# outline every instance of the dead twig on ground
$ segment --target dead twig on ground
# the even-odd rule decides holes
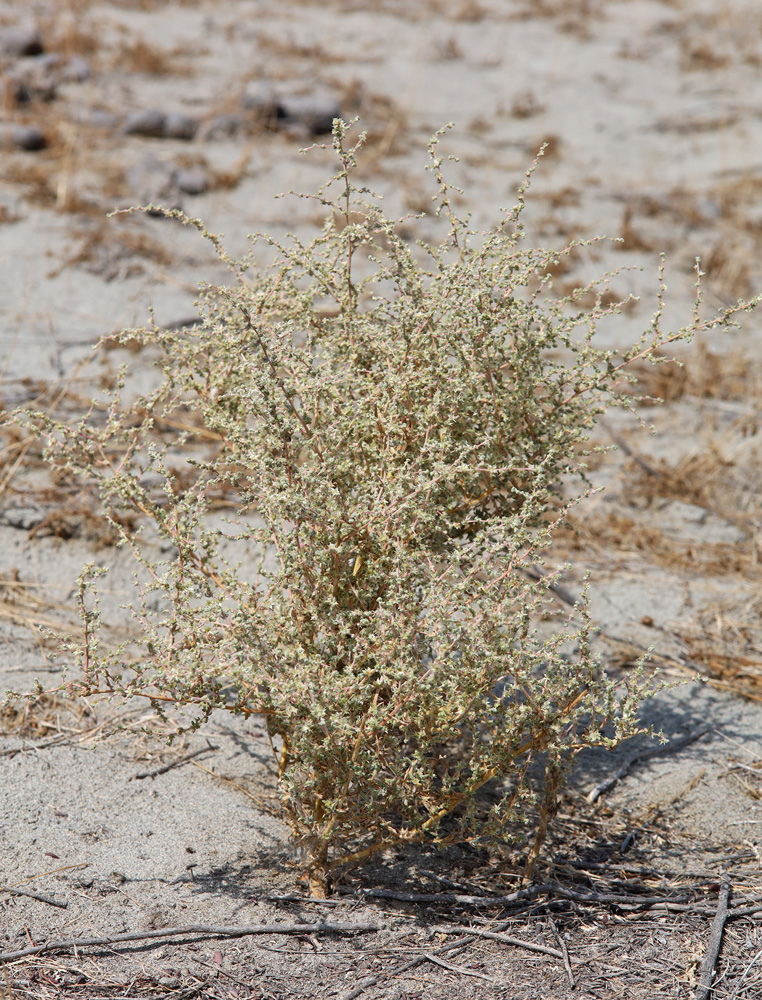
[[[294,894],[283,894],[272,892],[261,898],[265,901],[279,903],[290,903],[309,904],[321,906],[333,907],[342,905],[347,906],[356,905],[356,901],[351,899],[340,899],[330,898],[324,899]]]
[[[476,971],[465,969],[446,962],[430,953],[425,953],[423,957],[424,959],[449,971],[462,975],[478,978],[487,982],[493,985],[499,985],[494,979]]]
[[[0,961],[5,962],[50,951],[69,951],[79,948],[98,946],[108,946],[120,943],[143,940],[150,940],[185,935],[199,935],[207,937],[238,937],[267,934],[308,934],[329,933],[346,934],[376,931],[380,929],[379,924],[367,923],[337,923],[331,924],[320,922],[313,924],[262,924],[237,927],[233,926],[194,925],[124,933],[92,938],[77,938],[46,942],[13,952],[0,953]]]
[[[521,569],[522,574],[528,578],[536,582],[545,581],[548,589],[552,592],[564,603],[574,608],[581,604],[581,599],[576,597],[568,590],[551,578],[539,567],[535,565],[530,567]]]
[[[599,424],[604,428],[616,445],[621,451],[635,462],[648,474],[655,477],[663,475],[661,471],[645,459],[630,446],[624,438],[615,431],[608,421],[603,418],[599,418]]]
[[[730,893],[730,878],[727,871],[722,873],[717,910],[711,929],[707,950],[701,969],[700,982],[695,995],[695,1000],[707,1000],[710,990],[715,967],[721,946],[724,929],[728,914],[728,904]]]
[[[191,959],[196,963],[206,968],[211,970],[217,975],[222,975],[239,985],[244,987],[250,989],[253,984],[247,983],[223,969],[218,965],[213,965],[202,960],[194,955],[190,955]],[[247,970],[248,974],[262,974],[265,970],[254,966],[249,966]]]
[[[630,771],[635,763],[676,751],[694,742],[710,731],[711,726],[704,726],[680,739],[674,740],[663,746],[635,753],[628,757],[616,772],[593,788],[586,798],[588,802],[592,804],[603,794],[608,791],[623,777]]]
[[[460,926],[438,926],[432,928],[433,932],[444,934],[464,934],[484,938],[550,956],[559,959],[563,959],[563,952],[547,946],[527,941],[507,935],[501,933]]]
[[[476,938],[468,931],[468,936],[446,945],[432,952],[428,952],[394,969],[385,971],[380,974],[364,979],[348,993],[340,997],[340,1000],[356,1000],[364,991],[373,987],[383,980],[387,980],[413,970],[424,963],[429,956],[445,954],[452,951],[459,950],[471,943]]]
[[[153,778],[167,772],[172,769],[181,766],[199,756],[206,753],[216,751],[220,747],[212,745],[207,739],[208,746],[197,750],[165,765],[149,771],[140,772],[132,776],[129,780],[138,780],[146,778]]]
[[[565,970],[571,989],[575,989],[575,980],[572,971],[567,946],[558,929],[554,921],[550,917],[549,923],[561,951]]]
[[[56,899],[52,897],[26,890],[8,887],[4,886],[0,886],[0,892],[5,892],[14,896],[25,896],[58,908],[68,908],[68,902]]]
[[[252,801],[260,808],[268,814],[277,818],[280,818],[282,814],[280,809],[276,802],[269,802],[262,797],[255,794],[243,787],[240,783],[215,772],[211,769],[200,763],[194,760],[192,765],[213,777],[233,787]]]
[[[578,903],[599,905],[603,904],[627,907],[635,907],[648,909],[659,903],[682,903],[689,902],[687,895],[673,896],[655,896],[613,893],[601,893],[594,891],[584,892],[553,883],[544,883],[525,888],[504,896],[480,896],[452,893],[409,893],[383,889],[361,889],[362,897],[389,899],[405,902],[490,907],[511,908],[528,901],[533,901],[542,896],[570,900]]]

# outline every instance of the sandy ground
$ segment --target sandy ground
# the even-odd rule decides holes
[[[612,347],[628,342],[647,325],[655,308],[659,252],[667,253],[667,321],[677,327],[691,320],[695,257],[701,256],[708,310],[762,290],[762,9],[739,0],[385,0],[381,2],[114,2],[0,3],[0,56],[4,93],[0,135],[1,393],[5,408],[41,399],[74,409],[113,374],[123,352],[89,353],[96,340],[154,316],[159,325],[189,320],[199,280],[222,280],[222,272],[200,240],[178,226],[147,216],[106,218],[111,209],[151,201],[181,205],[242,254],[252,231],[312,233],[321,220],[312,203],[273,197],[284,190],[312,190],[331,166],[325,151],[302,155],[326,115],[359,116],[369,135],[360,168],[391,214],[427,212],[426,142],[434,131],[453,121],[442,150],[460,158],[449,167],[477,226],[493,225],[543,142],[548,148],[535,177],[526,217],[530,239],[553,246],[603,233],[624,240],[579,251],[554,286],[562,294],[616,268],[613,291],[642,297],[601,333]],[[37,942],[193,925],[246,925],[325,920],[376,925],[375,932],[218,938],[206,932],[7,961],[5,995],[352,996],[359,983],[366,997],[512,996],[688,997],[696,991],[721,869],[728,868],[738,904],[760,889],[762,714],[760,559],[760,403],[762,392],[759,316],[752,313],[737,331],[687,348],[683,368],[664,366],[643,380],[666,405],[639,409],[651,433],[631,414],[612,414],[600,441],[621,444],[594,472],[606,489],[577,513],[577,532],[559,539],[556,558],[569,564],[562,584],[577,595],[590,571],[590,601],[606,668],[625,672],[649,646],[669,681],[702,674],[645,705],[643,717],[673,739],[707,729],[682,750],[641,762],[592,808],[583,797],[634,750],[582,758],[543,863],[543,877],[569,880],[575,860],[604,866],[583,887],[641,883],[691,887],[694,910],[551,907],[510,916],[492,908],[369,900],[361,890],[383,887],[430,892],[455,884],[503,894],[516,887],[509,859],[465,851],[398,853],[346,878],[331,906],[274,898],[300,889],[274,801],[273,765],[262,729],[218,713],[205,730],[170,748],[139,733],[152,719],[142,706],[67,706],[51,698],[0,719],[0,924],[0,953],[13,953]],[[56,685],[62,665],[44,628],[72,628],[75,576],[89,559],[112,567],[103,613],[115,631],[126,626],[118,606],[129,585],[130,565],[104,539],[92,512],[50,486],[33,443],[9,439],[0,471],[0,686],[17,690]],[[762,932],[751,914],[728,925],[714,996],[758,997],[762,979]],[[570,951],[574,994],[560,958],[473,938],[460,954],[396,971],[446,941],[431,929],[446,920],[559,947],[555,926]],[[205,747],[205,752],[170,771],[139,777]],[[412,236],[436,233],[435,219],[410,222]],[[132,357],[138,379],[151,377],[148,359]],[[13,886],[48,899],[11,894]]]

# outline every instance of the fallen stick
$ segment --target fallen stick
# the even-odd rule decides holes
[[[431,929],[436,933],[447,934],[465,934],[497,941],[506,944],[550,956],[559,959],[564,959],[562,951],[500,933],[459,926],[452,927],[436,926]]]
[[[469,936],[456,941],[437,949],[432,953],[423,954],[396,968],[364,979],[348,993],[341,996],[339,1000],[355,1000],[366,990],[376,985],[380,982],[408,972],[423,964],[431,954],[439,955],[462,948],[473,942],[474,938],[468,931]]]
[[[572,970],[567,947],[554,921],[551,918],[549,922],[562,954],[564,966],[571,989],[575,989],[575,981]]]
[[[62,734],[57,736],[45,739],[32,743],[25,742],[20,746],[0,750],[0,756],[4,757],[7,756],[12,757],[20,753],[35,750],[44,749],[67,742],[71,742],[71,736],[68,734]]]
[[[583,892],[553,883],[545,883],[518,890],[506,896],[476,896],[454,893],[404,893],[393,890],[377,889],[361,889],[363,897],[390,899],[406,902],[421,903],[455,904],[474,906],[492,906],[509,907],[528,900],[534,900],[543,895],[582,903],[623,905],[649,908],[660,903],[679,903],[688,901],[688,896],[666,896],[628,895],[613,893]]]
[[[596,786],[586,797],[588,802],[593,803],[603,794],[611,789],[620,779],[626,775],[635,763],[678,750],[694,742],[710,731],[711,726],[704,726],[680,739],[671,741],[663,746],[635,753],[628,758],[615,773]]]
[[[548,589],[552,592],[564,603],[572,607],[577,607],[583,602],[560,584],[553,581],[552,576],[549,582],[546,574],[539,566],[531,566],[521,570],[524,576],[536,582],[545,581]]]
[[[0,892],[5,892],[15,896],[25,896],[58,908],[68,908],[68,902],[59,900],[45,895],[26,890],[0,886]]]
[[[475,971],[462,968],[446,962],[430,953],[425,953],[423,957],[424,959],[449,971],[462,975],[475,977],[485,981],[492,985],[499,985],[496,981],[484,974]]]
[[[541,885],[519,890],[504,896],[479,896],[448,892],[438,893],[405,893],[394,890],[378,889],[361,889],[362,897],[369,898],[391,899],[403,902],[453,904],[485,906],[509,906],[527,900],[533,900],[544,891],[550,888],[546,885]]]
[[[237,927],[233,926],[193,925],[138,932],[129,932],[100,937],[71,939],[47,942],[16,951],[0,954],[0,961],[5,962],[50,951],[70,951],[81,947],[111,945],[119,943],[192,934],[197,935],[220,937],[239,937],[264,934],[303,934],[334,933],[347,934],[380,930],[379,925],[367,923],[338,923],[330,924],[321,922],[314,924],[265,924]]]
[[[728,872],[723,872],[720,887],[717,910],[712,925],[706,954],[702,965],[699,985],[696,991],[695,1000],[707,1000],[710,990],[715,967],[721,946],[724,929],[728,914],[728,904],[730,892],[730,880]]]
[[[167,772],[172,769],[180,766],[205,753],[218,750],[220,748],[209,743],[208,746],[186,755],[174,761],[155,769],[148,771],[140,772],[132,776],[129,780],[138,780],[148,778],[153,778]]]
[[[645,471],[650,475],[660,477],[663,473],[634,450],[610,425],[604,418],[599,418],[599,423],[607,432],[618,448],[626,455],[631,458]]]
[[[757,913],[762,912],[762,903],[758,903],[754,905],[733,908],[728,910],[727,919],[731,920],[752,915]]]

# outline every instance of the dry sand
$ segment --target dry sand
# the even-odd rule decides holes
[[[477,226],[494,224],[542,142],[549,146],[535,178],[526,218],[530,239],[554,246],[600,233],[624,238],[577,253],[555,287],[562,294],[608,270],[634,266],[611,281],[616,294],[642,298],[602,332],[613,347],[630,341],[654,312],[659,251],[667,252],[667,321],[677,327],[691,321],[694,259],[701,255],[707,305],[715,308],[762,290],[762,8],[739,0],[384,0],[380,3],[213,0],[183,3],[40,0],[0,4],[0,28],[36,24],[49,64],[13,54],[13,36],[0,36],[5,89],[0,208],[2,402],[9,408],[68,384],[71,406],[112,375],[123,354],[105,351],[79,369],[97,339],[149,318],[166,325],[193,317],[196,284],[224,276],[204,245],[189,231],[149,216],[106,218],[109,210],[149,199],[181,204],[241,254],[251,231],[311,233],[321,220],[311,202],[273,199],[280,191],[313,189],[330,167],[327,153],[304,154],[315,108],[359,116],[370,134],[361,168],[392,214],[427,210],[426,142],[436,129],[454,122],[441,150],[461,158],[449,167]],[[669,680],[700,672],[713,683],[686,683],[646,704],[643,717],[674,739],[708,725],[705,735],[679,752],[641,762],[592,810],[583,797],[633,750],[581,759],[542,872],[559,880],[575,858],[606,864],[608,883],[629,862],[634,875],[705,887],[707,912],[650,914],[564,909],[556,914],[579,986],[572,995],[562,961],[483,939],[450,961],[460,972],[427,962],[398,975],[391,972],[442,941],[429,928],[461,911],[360,900],[360,888],[394,885],[416,891],[444,888],[428,872],[503,893],[516,886],[496,860],[464,851],[399,853],[348,877],[333,906],[280,902],[272,894],[295,889],[287,836],[273,809],[273,766],[261,728],[218,713],[204,730],[171,749],[138,733],[152,718],[141,706],[68,707],[48,698],[21,716],[3,715],[0,736],[0,883],[52,897],[67,908],[0,890],[0,953],[41,941],[199,924],[230,925],[325,919],[377,923],[374,935],[215,938],[205,933],[8,962],[0,986],[9,995],[347,996],[367,976],[366,997],[512,996],[688,997],[695,991],[721,868],[729,868],[736,899],[760,889],[762,715],[760,342],[759,315],[751,314],[739,330],[684,351],[685,368],[666,366],[644,378],[667,404],[639,411],[654,433],[626,414],[612,414],[600,440],[624,444],[594,471],[606,490],[578,512],[578,534],[559,539],[556,558],[569,563],[563,586],[577,594],[590,571],[590,606],[607,668],[624,672],[651,645]],[[103,612],[116,629],[130,568],[125,558],[104,544],[80,500],[52,492],[32,446],[3,451],[0,504],[0,685],[17,690],[57,684],[61,665],[40,626],[70,627],[76,573],[90,559],[113,566]],[[751,916],[728,925],[715,996],[755,997],[762,987],[762,932]],[[124,133],[130,114],[147,109],[183,114],[190,139]],[[517,916],[507,933],[558,948],[548,910]],[[291,105],[292,120],[271,131],[248,104],[268,90]],[[41,128],[46,149],[17,150],[6,125]],[[207,753],[154,777],[136,777],[204,747]],[[411,225],[412,235],[436,231],[427,216]],[[137,375],[150,378],[149,363],[136,357]]]

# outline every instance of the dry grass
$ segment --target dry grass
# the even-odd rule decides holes
[[[485,17],[487,12],[484,7],[475,0],[463,0],[457,6],[452,14],[453,19],[458,22],[477,23],[481,21]]]
[[[747,403],[750,409],[755,410],[762,404],[762,365],[750,361],[747,352],[742,349],[732,349],[723,354],[710,350],[705,341],[699,340],[687,355],[684,351],[681,360],[675,361],[665,358],[659,365],[641,364],[632,366],[628,371],[638,379],[632,388],[634,394],[661,400],[666,403],[672,403],[687,397],[743,402]]]
[[[545,109],[545,107],[532,90],[525,90],[516,96],[512,103],[510,111],[511,115],[516,118],[523,119],[533,117],[542,113]]]
[[[91,225],[81,225],[72,233],[80,245],[64,258],[55,274],[71,267],[83,266],[88,272],[102,277],[105,281],[122,280],[158,267],[168,267],[172,261],[171,255],[162,244],[141,229],[122,224],[114,225],[113,221],[98,219]]]
[[[90,704],[81,699],[73,701],[53,692],[43,692],[35,696],[1,704],[0,709],[0,736],[35,740],[51,736],[70,734],[78,734],[91,729],[96,720],[95,710]]]
[[[194,70],[191,53],[184,49],[178,48],[171,50],[162,49],[143,39],[138,39],[120,47],[118,51],[112,56],[110,68],[132,73],[140,73],[152,76],[189,76]]]
[[[272,57],[279,63],[285,60],[294,60],[315,62],[328,66],[345,61],[345,57],[334,52],[330,52],[321,44],[317,42],[307,43],[298,42],[293,36],[282,37],[268,32],[260,31],[257,36],[257,47],[258,51]],[[290,74],[282,66],[277,78],[285,79],[290,78]]]

